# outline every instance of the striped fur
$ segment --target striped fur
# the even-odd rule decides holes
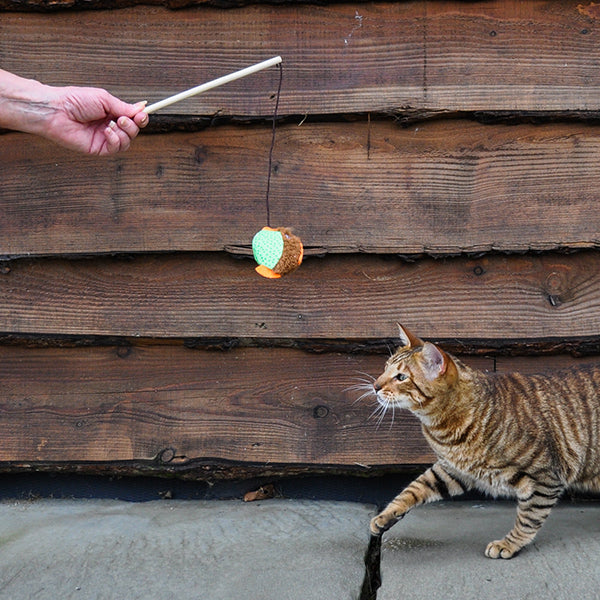
[[[491,558],[510,558],[531,541],[560,497],[568,489],[600,492],[600,368],[593,366],[556,372],[546,375],[492,374],[471,369],[433,344],[420,340],[402,328],[403,345],[388,362],[384,372],[375,382],[374,389],[381,406],[407,408],[420,419],[425,436],[438,458],[434,465],[404,489],[371,523],[371,533],[381,535],[415,506],[464,493],[470,489],[479,489],[492,495],[514,497],[517,501],[517,515],[514,527],[503,539],[491,542],[484,553]]]

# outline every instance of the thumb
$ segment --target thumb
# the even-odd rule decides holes
[[[107,92],[107,96],[105,98],[105,106],[107,113],[116,117],[122,116],[133,117],[144,109],[147,103],[146,101],[137,102],[133,104],[125,102]]]

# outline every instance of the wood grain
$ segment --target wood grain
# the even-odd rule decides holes
[[[73,260],[14,260],[0,277],[0,331],[7,334],[98,336],[121,336],[133,338],[245,338],[261,340],[346,339],[368,342],[396,338],[398,321],[415,330],[422,336],[436,340],[481,342],[544,341],[564,343],[579,339],[600,341],[600,252],[583,252],[571,255],[555,254],[448,259],[443,261],[425,259],[411,264],[396,258],[361,255],[308,259],[298,271],[278,281],[265,280],[254,273],[253,262],[215,254],[139,256],[126,260],[105,259]]]
[[[264,201],[278,70],[271,69],[175,106],[150,134],[140,135],[129,152],[102,161],[63,150],[38,137],[2,132],[0,141],[0,307],[0,409],[0,471],[43,468],[118,472],[189,473],[199,478],[240,476],[246,465],[254,474],[333,470],[365,474],[433,461],[416,420],[404,413],[377,426],[373,402],[354,386],[379,373],[386,355],[328,352],[312,355],[296,348],[380,348],[395,337],[399,321],[431,341],[490,354],[465,360],[484,369],[538,371],[581,362],[566,356],[507,356],[511,348],[600,350],[600,149],[598,121],[576,119],[600,115],[600,73],[594,60],[600,47],[599,9],[594,3],[553,0],[438,1],[251,4],[226,11],[200,0],[164,0],[165,5],[91,11],[61,10],[44,14],[21,10],[83,7],[78,0],[0,0],[0,24],[2,68],[49,83],[102,86],[126,100],[151,102],[277,54],[284,57],[283,89],[272,168],[271,205],[273,224],[292,226],[304,241],[308,256],[298,272],[275,283],[258,277],[250,260],[237,260],[224,252],[248,256],[252,237],[266,222]],[[570,123],[486,125],[456,118],[481,114],[567,116]],[[114,9],[138,0],[86,0],[86,7]],[[186,345],[242,346],[228,352],[188,349]],[[68,338],[73,347],[42,344]],[[409,264],[396,255],[419,259]]]
[[[94,462],[145,461],[181,464],[197,459],[229,460],[251,463],[345,465],[428,461],[431,457],[420,436],[418,424],[411,418],[397,420],[393,433],[387,426],[378,430],[369,416],[373,409],[370,403],[353,403],[359,394],[345,390],[359,381],[359,371],[383,362],[341,355],[314,356],[291,350],[239,350],[229,353],[195,351],[173,346],[128,348],[41,349],[0,348],[3,388],[0,404],[0,424],[3,434],[0,462]],[[381,435],[381,447],[373,448],[373,435]]]
[[[598,247],[600,237],[600,206],[597,182],[600,178],[600,139],[597,126],[578,124],[519,125],[485,125],[464,121],[443,121],[400,128],[390,121],[329,123],[280,126],[277,131],[270,202],[273,225],[292,226],[310,252],[365,252],[438,255],[496,250],[510,252]],[[198,132],[140,136],[129,152],[101,161],[58,149],[47,142],[20,134],[6,135],[0,147],[0,172],[3,184],[0,190],[0,255],[78,254],[128,252],[228,250],[249,253],[252,235],[266,224],[265,193],[271,132],[269,126],[227,126]]]
[[[99,85],[128,100],[156,100],[275,55],[284,56],[285,82],[280,114],[308,115],[359,112],[508,110],[513,111],[597,111],[600,107],[600,76],[592,58],[599,51],[598,13],[576,0],[497,0],[484,2],[444,2],[334,3],[323,7],[292,2],[281,6],[257,5],[226,11],[207,7],[170,11],[162,7],[142,6],[112,11],[61,11],[48,14],[5,13],[0,24],[0,52],[3,68],[55,84]],[[190,114],[263,116],[272,114],[276,75],[275,71],[251,77],[177,106],[177,113]],[[14,7],[13,0],[4,0],[0,7]]]
[[[146,346],[62,349],[34,349],[0,346],[0,373],[3,383],[0,399],[0,426],[4,435],[0,451],[0,470],[28,469],[69,464],[74,469],[112,468],[124,472],[144,468],[164,473],[202,463],[191,476],[208,477],[212,466],[231,460],[230,475],[242,464],[253,464],[260,472],[281,473],[301,465],[308,471],[335,467],[339,471],[367,473],[375,467],[430,463],[434,457],[422,437],[418,422],[406,412],[387,417],[378,428],[371,398],[355,401],[364,392],[353,388],[381,370],[385,357],[334,354],[312,355],[293,350],[239,349],[228,353],[187,350],[180,346]],[[576,364],[567,356],[527,363],[530,370]],[[492,359],[464,357],[475,368],[493,369]],[[504,359],[502,369],[520,368],[521,360]],[[228,477],[228,468],[222,468],[220,476]]]

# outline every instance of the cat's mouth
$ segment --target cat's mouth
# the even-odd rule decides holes
[[[396,396],[384,393],[381,390],[375,393],[377,402],[377,406],[369,418],[375,418],[377,423],[377,428],[381,425],[388,414],[391,415],[391,420],[390,427],[392,426],[395,420],[395,414],[396,410],[406,409],[410,409],[410,400],[408,396]]]
[[[387,411],[389,409],[412,409],[412,398],[408,395],[397,395],[385,394],[380,391],[376,393],[377,403]]]
[[[398,407],[402,405],[406,405],[406,408],[410,403],[410,396],[405,394],[397,395],[386,392],[381,390],[375,392],[376,397],[378,402],[383,405],[394,405]]]

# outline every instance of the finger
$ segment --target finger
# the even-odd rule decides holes
[[[112,95],[105,90],[100,90],[105,111],[107,115],[112,115],[116,117],[122,115],[132,118],[137,114],[144,109],[147,103],[144,101],[133,104],[127,103]]]
[[[120,145],[120,139],[115,130],[116,124],[111,121],[104,131],[106,142],[106,153],[111,154],[119,151]]]
[[[138,113],[133,117],[134,121],[139,128],[143,128],[147,126],[149,121],[149,117],[147,113],[146,113],[142,111]]]
[[[117,121],[117,124],[121,131],[123,131],[128,136],[130,140],[136,137],[139,132],[139,128],[135,122],[131,119],[122,115]]]
[[[130,137],[112,120],[106,128],[104,132],[106,140],[106,151],[102,153],[111,154],[128,149],[130,144]]]

